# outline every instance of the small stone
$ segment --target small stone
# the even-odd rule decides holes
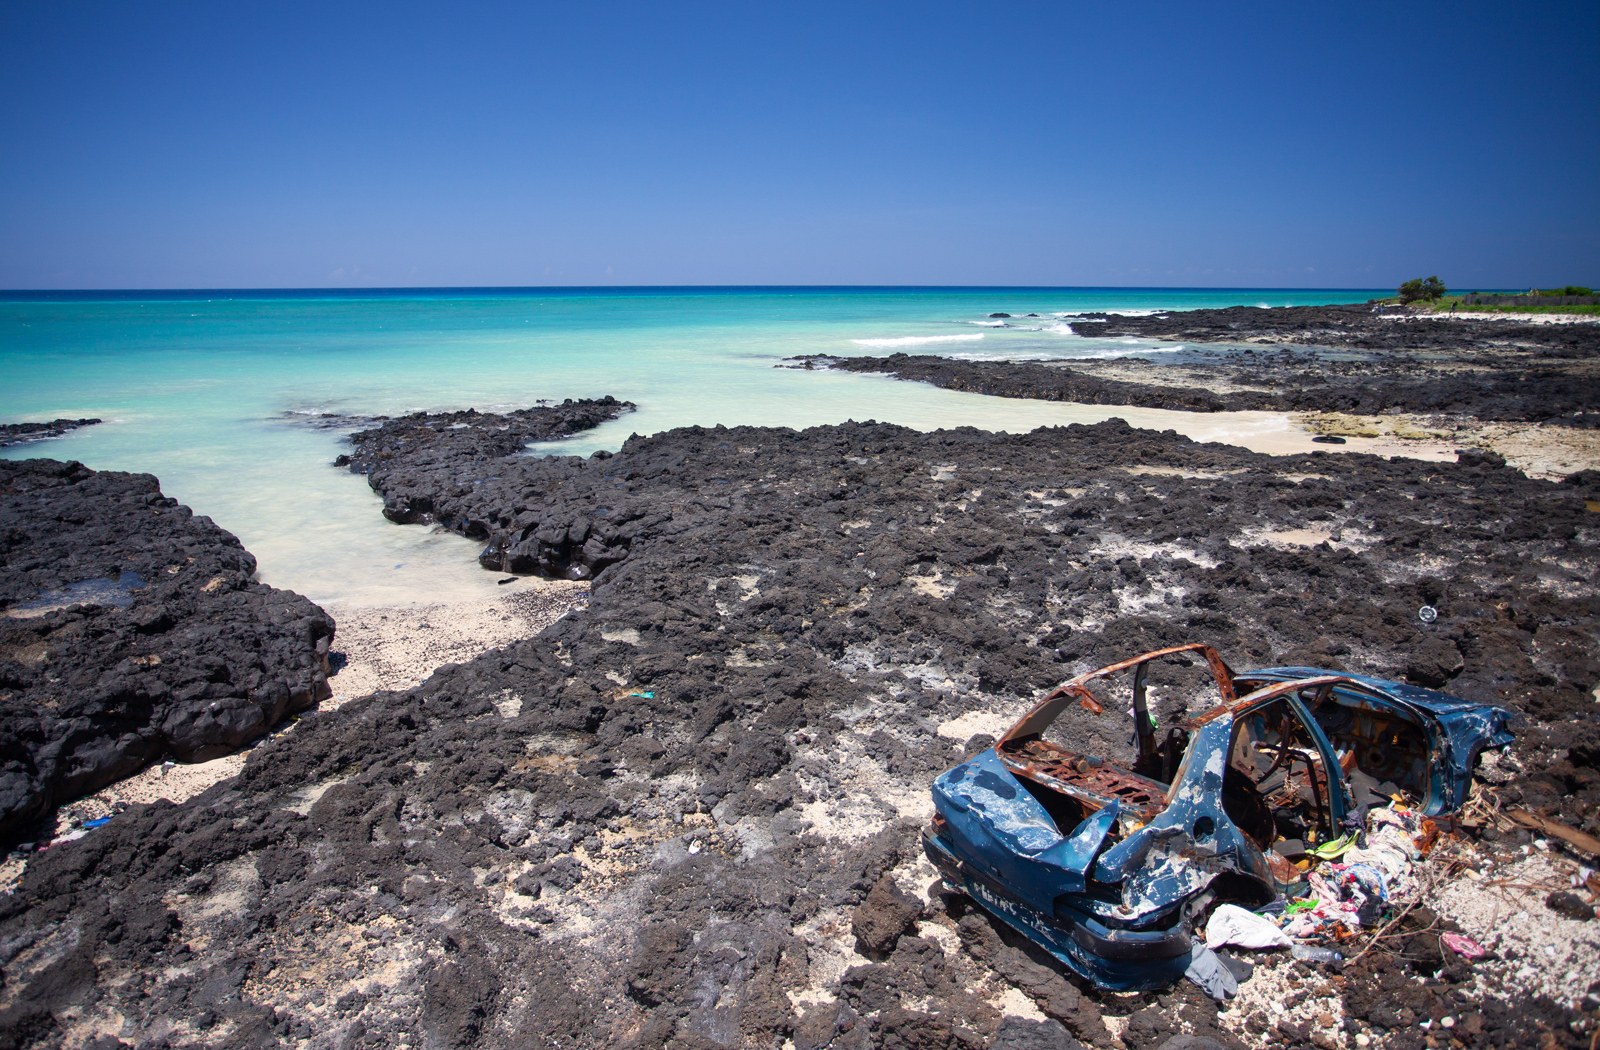
[[[1563,917],[1580,921],[1587,921],[1595,919],[1595,909],[1576,894],[1568,891],[1558,891],[1550,893],[1545,901],[1546,906]]]
[[[910,927],[921,911],[920,905],[902,891],[890,876],[885,875],[872,889],[853,915],[852,930],[856,937],[858,949],[869,955],[884,955],[893,950],[901,935]]]

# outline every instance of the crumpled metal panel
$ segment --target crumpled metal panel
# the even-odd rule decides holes
[[[950,834],[971,852],[965,853],[979,869],[1001,881],[1032,906],[1048,914],[1052,912],[1056,897],[1085,890],[1085,876],[1116,818],[1116,806],[1110,806],[1084,821],[1070,837],[1063,835],[1043,805],[1004,766],[992,748],[960,764],[938,778],[933,787],[936,810],[946,822]]]
[[[1175,782],[1170,801],[1162,814],[1103,853],[1093,872],[1096,882],[1122,886],[1122,903],[1115,914],[1124,921],[1134,923],[1166,911],[1199,892],[1222,872],[1239,872],[1259,880],[1269,898],[1275,886],[1262,851],[1229,819],[1222,803],[1222,785],[1233,719],[1219,718],[1201,726],[1189,746],[1188,759]]]

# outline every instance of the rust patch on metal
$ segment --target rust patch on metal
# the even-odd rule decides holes
[[[1101,808],[1109,800],[1116,800],[1124,811],[1132,814],[1143,824],[1155,818],[1164,805],[1167,786],[1113,764],[1074,753],[1043,740],[1033,739],[1000,751],[1000,756],[1008,769],[1053,788],[1066,792],[1092,812]]]

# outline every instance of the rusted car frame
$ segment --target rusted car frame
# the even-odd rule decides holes
[[[1190,964],[1195,924],[1218,902],[1267,905],[1298,873],[1274,847],[1294,838],[1308,848],[1357,828],[1362,813],[1349,784],[1359,759],[1374,762],[1435,813],[1457,804],[1479,750],[1508,743],[1507,711],[1384,680],[1310,668],[1277,668],[1235,674],[1213,647],[1198,643],[1158,650],[1075,677],[1053,690],[992,746],[941,775],[933,785],[936,816],[924,833],[924,850],[945,878],[1094,983],[1113,989],[1158,989],[1179,978]],[[1056,722],[1074,703],[1098,716],[1109,706],[1092,688],[1130,672],[1135,759],[1129,766],[1082,752],[1051,733]],[[1159,730],[1148,709],[1148,671],[1155,660],[1197,658],[1209,668],[1217,695],[1202,714]]]

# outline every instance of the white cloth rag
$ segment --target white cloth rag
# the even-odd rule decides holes
[[[1213,911],[1206,926],[1205,935],[1207,948],[1215,949],[1227,945],[1259,950],[1292,946],[1293,941],[1282,930],[1269,920],[1236,905],[1222,904]]]

